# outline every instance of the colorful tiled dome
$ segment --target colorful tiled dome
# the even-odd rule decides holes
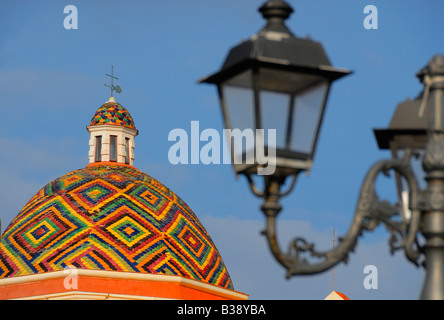
[[[123,126],[128,128],[135,129],[134,121],[128,111],[120,104],[114,101],[108,101],[101,106],[94,115],[92,119],[90,124],[91,126],[98,125],[112,125]]]
[[[0,241],[0,278],[5,278],[61,270],[71,265],[81,269],[89,269],[177,275],[216,285],[223,288],[233,289],[232,281],[219,253],[209,235],[191,209],[173,192],[155,179],[130,166],[97,165],[88,167],[71,172],[51,182],[41,189],[25,206],[4,232]]]

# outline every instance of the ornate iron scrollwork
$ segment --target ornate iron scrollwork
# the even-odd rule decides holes
[[[280,188],[284,182],[282,178],[269,177],[266,181],[266,186],[263,192],[259,192],[251,178],[247,176],[251,188],[257,196],[264,198],[264,202],[261,208],[266,217],[266,229],[262,232],[266,237],[271,251],[278,262],[287,269],[287,278],[293,275],[320,273],[329,269],[341,262],[347,262],[349,253],[354,251],[358,239],[364,231],[371,231],[382,223],[390,233],[389,244],[391,253],[404,248],[406,258],[417,266],[420,265],[421,249],[417,239],[420,221],[420,211],[418,207],[419,188],[416,178],[410,165],[410,152],[406,152],[406,157],[400,160],[396,159],[383,160],[377,163],[369,170],[363,182],[353,221],[347,233],[344,237],[339,238],[339,244],[330,250],[323,252],[316,250],[314,244],[298,237],[291,241],[285,254],[281,249],[276,236],[276,223],[277,215],[281,209],[278,201],[283,195],[288,194],[294,186],[295,177],[288,190],[284,193],[280,193]],[[382,173],[388,175],[390,171],[395,171],[406,180],[410,193],[410,202],[411,218],[407,221],[400,219],[399,208],[386,201],[379,200],[375,188],[375,183],[378,175]],[[317,260],[314,264],[312,260]]]

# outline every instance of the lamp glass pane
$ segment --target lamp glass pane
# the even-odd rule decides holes
[[[260,105],[261,111],[262,127],[264,130],[265,136],[267,136],[268,130],[272,129],[276,130],[276,141],[266,140],[264,141],[267,146],[283,149],[285,148],[287,132],[289,112],[290,108],[290,96],[286,94],[267,91],[262,91],[260,94]]]
[[[256,117],[255,113],[254,92],[252,86],[252,71],[247,71],[234,77],[223,83],[221,87],[223,99],[223,103],[226,126],[234,133],[232,140],[232,156],[234,159],[234,164],[241,162],[245,162],[245,158],[241,160],[246,153],[253,156],[251,161],[254,161],[254,133],[256,128],[255,121]]]
[[[316,136],[319,129],[321,117],[323,112],[326,95],[328,88],[328,82],[323,82],[306,90],[295,97],[292,128],[291,143],[291,149],[293,151],[305,154],[312,154],[315,143]]]
[[[298,72],[265,68],[260,68],[257,77],[257,86],[259,91],[261,116],[260,114],[262,129],[276,129],[276,149],[283,150],[307,155],[311,154],[319,124],[319,120],[323,109],[326,91],[328,87],[328,82],[323,78],[317,75],[309,74]]]
[[[225,111],[225,115],[227,116],[228,128],[232,129],[237,128],[243,130],[247,128],[255,129],[254,95],[251,83],[251,71],[247,71],[229,80],[222,85],[222,89]]]

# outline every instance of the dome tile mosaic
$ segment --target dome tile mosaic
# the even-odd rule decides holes
[[[135,129],[134,121],[128,111],[120,104],[116,102],[107,102],[101,106],[94,115],[90,123],[91,126],[98,125],[114,125],[123,126],[128,128]]]
[[[91,269],[177,275],[205,282],[229,289],[233,289],[232,281],[219,253],[209,235],[191,209],[173,192],[155,179],[132,167],[100,165],[77,170],[69,173],[51,182],[41,189],[25,206],[4,232],[0,241],[0,278],[19,276],[61,270],[70,265],[84,269]]]

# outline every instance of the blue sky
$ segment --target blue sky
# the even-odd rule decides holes
[[[198,79],[219,69],[229,49],[261,29],[263,21],[257,10],[263,0],[73,1],[2,0],[0,4],[0,95],[1,99],[0,136],[1,217],[3,230],[32,196],[47,183],[66,173],[87,166],[88,138],[86,127],[97,108],[109,98],[109,89],[104,86],[112,64],[123,92],[115,98],[130,111],[139,132],[136,142],[135,166],[161,181],[185,200],[201,219],[220,251],[232,277],[236,290],[250,294],[250,299],[323,299],[332,290],[332,271],[314,276],[285,279],[285,272],[271,257],[264,239],[259,234],[265,224],[259,208],[261,201],[252,195],[243,176],[236,180],[230,165],[171,165],[168,160],[168,151],[172,144],[167,134],[176,127],[190,132],[191,121],[199,120],[201,130],[212,127],[222,133],[222,120],[215,88],[197,83]],[[279,223],[283,247],[294,236],[301,235],[316,243],[319,249],[331,247],[333,230],[337,236],[345,234],[352,219],[361,183],[369,167],[378,160],[389,156],[388,152],[378,150],[372,129],[386,127],[397,104],[409,96],[413,99],[422,88],[415,75],[436,53],[444,53],[444,43],[439,37],[444,27],[444,2],[437,0],[335,0],[301,0],[288,2],[296,9],[287,24],[294,34],[303,37],[307,35],[322,43],[333,65],[353,70],[354,74],[335,83],[330,95],[311,176],[301,175],[294,190],[284,201]],[[376,232],[364,235],[350,261],[335,268],[335,289],[355,299],[418,299],[425,273],[405,260],[402,251],[390,256],[387,243],[389,235],[381,226]],[[370,3],[378,8],[378,30],[365,30],[363,8]],[[78,30],[66,30],[63,26],[65,5],[75,5],[78,10]],[[378,268],[378,290],[366,290],[363,285],[365,266],[370,264]],[[379,194],[393,199],[395,192],[393,181],[382,177]]]

